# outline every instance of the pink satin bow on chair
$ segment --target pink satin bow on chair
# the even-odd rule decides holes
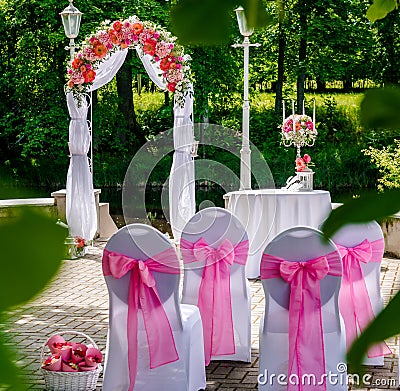
[[[376,262],[381,262],[384,249],[384,239],[379,239],[371,243],[367,238],[364,241],[353,247],[349,248],[336,244],[342,257],[343,269],[343,275],[342,284],[339,296],[339,307],[345,324],[346,332],[346,343],[348,350],[357,336],[357,325],[361,332],[365,329],[374,317],[374,314],[365,281],[363,272],[361,267],[361,263]],[[389,347],[383,342],[375,345],[370,348],[368,352],[368,357],[378,357],[392,353]]]
[[[173,247],[145,261],[131,258],[125,255],[109,251],[105,249],[103,253],[103,272],[104,276],[111,275],[118,280],[130,272],[130,277],[128,299],[128,315],[127,324],[128,346],[128,359],[130,380],[129,391],[133,390],[136,378],[138,362],[138,341],[137,337],[138,325],[138,311],[140,306],[143,316],[148,344],[150,360],[150,368],[156,368],[179,359],[171,327],[158,293],[152,272],[156,272],[172,274],[179,274],[180,270],[175,251]]]
[[[243,241],[234,246],[230,241],[226,239],[215,249],[210,246],[202,237],[196,243],[192,243],[181,238],[181,249],[184,262],[187,263],[198,261],[204,263],[202,278],[199,290],[198,303],[203,323],[204,339],[205,361],[206,365],[209,364],[212,356],[236,354],[233,325],[230,283],[230,268],[233,263],[245,265],[248,253],[248,241]]]
[[[320,287],[320,281],[328,274],[341,276],[340,264],[333,264],[331,269],[328,259],[340,258],[336,253],[332,253],[306,262],[290,262],[278,257],[268,254],[263,254],[261,265],[261,279],[282,278],[290,285],[289,324],[289,349],[288,376],[295,374],[299,380],[305,374],[313,374],[317,380],[324,379],[324,374],[326,373],[322,321]],[[326,378],[323,384],[314,385],[288,383],[287,391],[317,390],[326,390]]]

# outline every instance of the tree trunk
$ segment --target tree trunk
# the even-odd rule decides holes
[[[303,104],[304,100],[305,93],[305,89],[304,85],[306,76],[306,58],[307,42],[306,38],[302,36],[300,40],[299,53],[299,67],[297,79],[297,113],[302,113]]]
[[[397,33],[396,32],[396,27],[395,27],[398,23],[398,12],[390,12],[380,23],[378,29],[381,40],[381,42],[385,49],[387,54],[387,65],[383,74],[383,84],[397,84],[399,81],[398,62],[397,58],[395,37]]]
[[[344,92],[350,92],[352,89],[352,75],[349,75],[343,79],[343,88]]]
[[[286,39],[285,30],[283,26],[281,21],[279,24],[278,53],[278,60],[277,79],[275,87],[276,87],[275,110],[275,112],[278,116],[282,109],[283,95],[283,90],[284,68],[284,59],[286,43]]]
[[[298,61],[299,67],[298,66],[297,85],[297,112],[302,113],[303,102],[304,102],[305,84],[307,65],[307,32],[308,28],[307,24],[307,20],[309,16],[310,7],[306,0],[301,0],[298,2],[299,22],[300,37]]]
[[[316,82],[317,86],[317,92],[325,92],[326,90],[326,82],[321,80],[317,78]]]
[[[135,134],[137,141],[141,145],[145,144],[146,139],[141,128],[137,122],[134,106],[133,97],[133,83],[131,59],[132,59],[132,51],[129,49],[125,62],[119,71],[116,76],[117,80],[118,106],[119,109],[123,115],[125,120],[125,126],[120,126],[117,132],[117,136],[120,142],[125,144],[127,139],[126,134]]]

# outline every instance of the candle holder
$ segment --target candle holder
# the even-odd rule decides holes
[[[295,146],[297,150],[297,158],[301,156],[301,148],[305,146],[313,146],[315,142],[315,139],[318,133],[315,127],[315,125],[310,117],[304,114],[300,115],[296,114],[292,114],[284,120],[282,127],[282,142],[285,147]]]

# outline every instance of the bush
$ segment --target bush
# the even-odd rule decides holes
[[[393,145],[379,149],[371,147],[363,150],[364,154],[369,157],[372,163],[377,167],[380,176],[378,179],[378,190],[382,191],[386,188],[389,189],[400,188],[400,140],[394,140],[394,145]]]

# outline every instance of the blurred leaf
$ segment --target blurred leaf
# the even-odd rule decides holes
[[[0,247],[2,251],[2,271],[0,275],[0,311],[24,303],[40,292],[57,271],[65,254],[65,247],[64,243],[67,231],[54,223],[56,222],[51,218],[28,209],[22,209],[19,216],[8,222],[0,224]]]
[[[368,128],[396,129],[400,128],[400,88],[396,87],[387,87],[385,88],[369,90],[365,95],[361,103],[360,110],[361,108],[361,120],[363,125]]]
[[[181,0],[177,5],[172,8],[171,13],[171,32],[178,37],[181,44],[199,44],[210,45],[223,43],[228,41],[230,33],[231,18],[233,13],[233,4],[229,1],[201,0]]]
[[[398,292],[388,304],[376,317],[353,344],[347,356],[348,362],[348,373],[358,373],[362,371],[362,362],[365,355],[369,348],[376,343],[377,343],[400,333],[400,292]]]
[[[225,0],[221,1],[209,0],[181,0],[171,10],[171,32],[178,37],[181,44],[208,45],[215,45],[228,42],[231,32],[232,17],[234,17],[234,10],[236,6],[242,5],[246,12],[247,21],[250,26],[256,28],[264,27],[272,23],[272,16],[268,14],[263,4],[262,0],[242,0],[240,4],[233,0]]]
[[[273,17],[267,12],[264,5],[262,0],[241,0],[241,4],[245,10],[247,22],[249,26],[256,29],[265,27],[273,23],[274,21]]]
[[[356,223],[367,222],[386,217],[397,213],[400,209],[400,192],[399,188],[394,190],[388,190],[383,193],[365,193],[358,198],[352,199],[332,211],[327,219],[322,226],[322,230],[327,237],[331,237],[336,232],[343,226],[347,224]]]
[[[374,0],[372,5],[369,8],[366,15],[368,19],[372,22],[374,22],[379,19],[383,19],[390,12],[397,8],[397,1],[395,0]]]

